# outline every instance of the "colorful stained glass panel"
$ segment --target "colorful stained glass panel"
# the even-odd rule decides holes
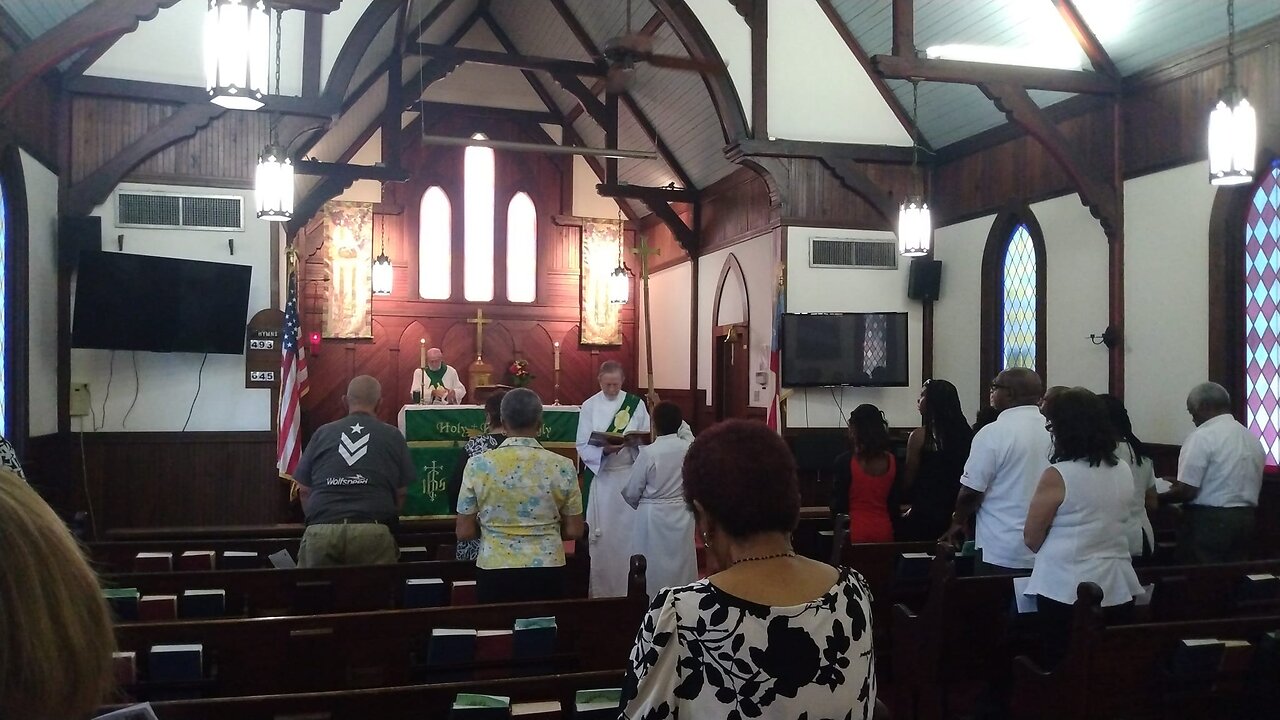
[[[1035,368],[1037,347],[1037,260],[1034,244],[1026,225],[1020,223],[1014,230],[1005,252],[1003,275],[1003,318],[1002,355],[1004,368],[1014,367]]]
[[[1280,464],[1280,161],[1276,161],[1263,178],[1249,205],[1245,223],[1245,376],[1246,424],[1259,439],[1268,456],[1268,464]]]

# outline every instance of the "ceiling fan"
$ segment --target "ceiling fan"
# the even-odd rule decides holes
[[[654,40],[651,34],[633,33],[631,25],[631,0],[626,1],[625,33],[605,41],[602,51],[603,59],[607,63],[606,87],[609,92],[615,93],[625,91],[631,84],[637,63],[647,63],[653,66],[677,70],[697,72],[718,72],[718,64],[696,60],[692,58],[653,53]]]

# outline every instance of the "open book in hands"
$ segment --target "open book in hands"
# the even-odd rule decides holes
[[[614,445],[636,446],[650,444],[650,433],[646,431],[635,431],[627,433],[611,433],[596,431],[591,434],[588,444],[592,446],[603,447]]]

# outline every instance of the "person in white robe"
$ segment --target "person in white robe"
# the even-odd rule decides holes
[[[625,504],[622,494],[637,454],[636,447],[625,445],[591,445],[592,432],[627,433],[649,431],[649,419],[647,409],[641,397],[621,390],[625,376],[621,363],[606,361],[601,365],[598,375],[601,391],[584,402],[581,408],[576,438],[576,448],[583,465],[587,500],[586,518],[589,530],[590,556],[590,597],[613,597],[626,595],[636,511]]]
[[[637,511],[633,536],[632,553],[645,555],[647,561],[646,580],[648,594],[651,600],[664,588],[685,585],[697,581],[696,552],[694,542],[695,520],[685,501],[683,489],[682,464],[692,441],[682,438],[680,430],[685,427],[678,406],[663,401],[654,408],[653,421],[658,436],[653,443],[640,449],[623,494],[625,502]]]
[[[411,393],[420,392],[421,404],[460,404],[466,393],[466,387],[461,383],[458,373],[455,368],[444,363],[442,350],[436,348],[429,348],[426,354],[427,364],[425,368],[415,368],[411,384]],[[426,378],[426,387],[424,392],[424,369]]]

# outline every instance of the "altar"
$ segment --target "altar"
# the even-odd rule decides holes
[[[405,405],[398,413],[398,427],[407,440],[417,473],[417,481],[410,485],[402,514],[403,518],[454,514],[454,508],[448,506],[447,480],[459,472],[463,456],[462,446],[470,438],[483,433],[485,429],[485,412],[482,405]],[[575,440],[580,406],[550,405],[543,407],[543,428],[537,440],[546,448],[577,461]]]

